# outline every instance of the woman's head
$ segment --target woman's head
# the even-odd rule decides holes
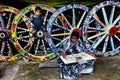
[[[77,31],[73,31],[71,35],[70,39],[72,43],[76,42],[80,37],[79,33]]]

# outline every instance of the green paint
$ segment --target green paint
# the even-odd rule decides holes
[[[50,59],[54,58],[55,57],[57,56],[53,53],[52,53],[47,57]]]
[[[75,3],[79,3],[87,6],[92,6],[92,7],[97,4],[101,2],[102,1],[104,0],[88,0],[90,1],[86,0],[21,0],[21,2],[25,2],[35,4],[33,3],[40,4],[44,4],[54,7],[61,7],[67,4]]]
[[[23,50],[22,51],[21,49],[20,54],[25,55],[26,52]]]
[[[29,12],[30,10],[31,9],[27,7],[23,9],[22,12],[23,13]]]
[[[16,56],[18,59],[22,57],[21,54],[17,54]]]

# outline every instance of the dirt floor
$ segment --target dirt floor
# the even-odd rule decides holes
[[[40,68],[39,65],[41,63],[32,62],[28,62],[16,61],[18,62],[6,63],[1,63],[0,66],[0,80],[62,80],[64,79],[59,79],[59,68]],[[116,57],[102,58],[98,58],[96,59],[94,71],[93,75],[83,75],[79,77],[78,76],[76,80],[120,80],[120,56],[114,56]]]

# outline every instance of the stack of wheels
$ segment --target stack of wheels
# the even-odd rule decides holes
[[[13,21],[11,30],[12,34],[12,39],[14,40],[13,43],[15,47],[19,52],[22,55],[34,61],[39,61],[37,62],[49,60],[54,58],[56,57],[55,55],[48,45],[48,43],[46,41],[46,37],[50,36],[47,33],[45,28],[49,18],[51,15],[56,9],[47,5],[41,4],[35,4],[24,8],[25,9],[22,9],[20,13],[16,15]],[[42,28],[39,30],[34,30],[34,26],[35,27],[33,22],[32,22],[31,18],[35,13],[35,11],[36,7],[40,7],[42,10],[42,14],[44,21],[43,19],[43,24],[44,28]]]
[[[109,1],[105,1],[105,2],[100,3],[94,7],[93,8],[89,13],[86,18],[83,26],[83,35],[84,39],[83,39],[87,48],[89,48],[89,50],[93,52],[96,56],[103,57],[107,57],[117,55],[120,51],[120,2]]]
[[[62,7],[57,9],[51,16],[48,22],[47,26],[47,30],[49,34],[50,35],[52,35],[48,38],[47,39],[47,40],[49,44],[49,45],[54,52],[54,54],[55,52],[58,56],[59,54],[57,50],[58,46],[62,44],[62,42],[64,42],[71,34],[73,30],[77,29],[81,30],[84,19],[88,12],[88,7],[84,6],[86,5],[76,4],[70,4],[66,5]],[[82,36],[81,39],[82,41]]]
[[[20,12],[21,11],[17,9],[9,6],[1,5],[0,6],[0,61],[14,61],[19,59],[22,58],[22,57],[15,48],[12,43],[13,41],[11,35],[11,24],[13,20],[14,16]]]

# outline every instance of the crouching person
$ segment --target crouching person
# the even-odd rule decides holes
[[[66,64],[65,63],[61,58],[61,55],[65,60],[68,55],[69,55],[73,56],[72,55],[76,54],[80,53],[78,54],[82,53],[86,54],[87,49],[85,49],[85,47],[83,45],[82,41],[80,40],[81,32],[79,29],[75,29],[70,36],[71,37],[69,37],[64,41],[62,43],[58,48],[59,55],[58,62],[60,66],[60,78],[73,80],[77,77],[82,75],[80,74],[91,74],[93,73],[94,65],[94,60],[88,60],[86,61],[82,60],[79,56],[78,58],[78,62],[74,63]]]

